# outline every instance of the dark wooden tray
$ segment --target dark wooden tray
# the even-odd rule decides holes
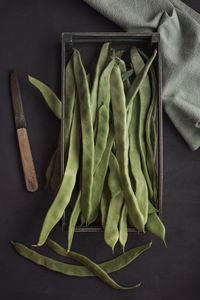
[[[65,68],[72,52],[72,48],[77,48],[80,52],[86,71],[89,69],[92,59],[96,56],[103,42],[111,42],[113,47],[117,49],[127,49],[134,45],[144,51],[148,55],[152,55],[153,49],[157,49],[158,53],[154,63],[158,84],[157,120],[158,145],[157,156],[157,163],[156,163],[158,178],[158,203],[159,215],[161,218],[162,210],[163,178],[163,151],[162,106],[162,69],[161,64],[160,41],[160,36],[158,32],[148,33],[136,33],[132,32],[127,33],[123,32],[92,32],[88,33],[74,32],[66,32],[62,33],[61,58],[61,94],[62,108],[61,131],[61,178],[64,173],[65,158],[64,155],[64,116],[65,94]],[[98,223],[97,226],[81,227],[76,227],[75,232],[100,232],[104,230],[102,228]],[[135,229],[129,226],[128,231],[135,231]]]

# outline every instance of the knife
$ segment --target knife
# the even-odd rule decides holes
[[[18,141],[24,175],[26,187],[29,192],[33,192],[37,190],[38,189],[38,185],[36,173],[34,165],[32,156],[28,137],[26,127],[25,115],[24,114],[23,107],[20,90],[19,85],[16,74],[15,72],[11,72],[10,75],[10,85],[12,101],[14,116],[17,133]]]

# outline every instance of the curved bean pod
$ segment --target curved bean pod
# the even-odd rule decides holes
[[[149,200],[148,203],[148,213],[149,215],[154,213],[158,213],[159,212],[158,208],[157,210]]]
[[[100,203],[106,174],[108,166],[109,158],[113,142],[113,133],[112,128],[111,126],[107,142],[107,145],[100,162],[96,168],[94,172],[94,178],[92,190],[91,216],[88,220],[88,224],[92,223],[96,218],[98,214],[99,203]],[[78,202],[77,205],[74,209],[74,213],[72,212],[68,229],[68,246],[70,250],[72,242],[75,226],[81,211],[79,207]],[[81,220],[82,226],[85,222],[85,218],[81,213]],[[81,201],[79,200],[77,199],[77,201]]]
[[[70,59],[66,67],[65,76],[65,99],[64,116],[65,114],[64,121],[64,145],[65,161],[67,161],[69,144],[68,146],[72,123],[74,107],[76,100],[75,101],[76,95],[76,86],[74,73],[73,68],[73,58],[74,54],[73,54]]]
[[[95,160],[94,164],[95,168],[97,167],[102,157],[104,151],[106,147],[106,145],[109,129],[109,116],[110,94],[110,77],[115,61],[114,59],[111,59],[107,66],[102,73],[100,77],[98,88],[98,113],[97,124],[96,122],[97,129],[95,147],[95,157],[94,155]]]
[[[87,78],[87,76],[81,60],[80,54],[78,50],[74,50],[73,59],[74,73],[78,95],[79,101],[80,112],[81,120],[82,142],[82,160],[81,183],[81,211],[87,223],[91,213],[91,203],[93,180],[94,158],[94,142],[93,129],[91,109],[90,100],[90,96]]]
[[[149,192],[150,200],[152,200],[153,196],[153,192],[152,185],[148,171],[147,165],[146,152],[146,143],[144,138],[145,136],[145,124],[149,107],[151,99],[151,91],[149,79],[148,74],[146,74],[146,75],[141,84],[140,83],[139,96],[139,130],[138,137],[141,160],[143,172],[146,180]],[[145,66],[144,62],[138,51],[135,47],[131,47],[131,60],[136,76],[141,73],[141,71]],[[150,60],[151,62],[154,60]],[[154,54],[153,57],[154,59]]]
[[[141,282],[133,286],[128,287],[122,286],[115,282],[100,266],[92,261],[88,258],[87,257],[75,252],[70,251],[68,255],[69,255],[69,257],[81,263],[82,264],[92,272],[93,274],[106,283],[110,286],[116,289],[124,290],[128,290],[137,288],[137,287],[141,286]]]
[[[89,224],[93,222],[96,218],[98,214],[98,210],[99,204],[101,201],[101,195],[103,190],[104,182],[108,166],[109,158],[109,157],[111,150],[113,141],[113,137],[112,128],[111,130],[108,139],[107,146],[101,161],[96,169],[96,171],[94,174],[93,198],[92,205],[92,212],[91,217],[89,221]],[[70,220],[68,228],[68,249],[72,248],[71,247],[75,227],[79,216],[81,211],[80,204],[80,198],[81,194],[79,193],[75,206],[70,217]],[[81,223],[82,225],[86,222],[82,214],[81,217]],[[104,219],[105,219],[107,211],[106,211],[104,215]]]
[[[155,165],[154,155],[155,147],[152,142],[151,137],[153,129],[152,127],[154,120],[154,115],[156,110],[157,96],[157,84],[155,72],[153,65],[152,65],[150,69],[151,83],[151,92],[152,90],[151,97],[151,101],[147,115],[146,120],[146,124],[145,129],[146,137],[147,155],[146,153],[147,159],[147,166],[149,174],[151,179],[153,190],[153,198],[152,200],[155,205],[157,202],[157,177]],[[146,55],[140,50],[138,50],[141,55],[147,60],[148,59]]]
[[[165,246],[167,247],[166,244],[165,240],[165,236],[166,232],[164,224],[162,222],[158,216],[157,213],[153,213],[148,215],[148,219],[146,225],[147,230],[158,237],[163,241]]]
[[[157,176],[155,164],[155,156],[154,152],[156,151],[157,145],[155,149],[155,147],[153,143],[152,142],[151,135],[154,131],[153,127],[152,129],[153,124],[152,123],[154,122],[152,116],[153,118],[153,112],[157,102],[157,96],[156,89],[157,85],[156,82],[156,78],[154,70],[152,65],[150,70],[151,74],[152,82],[152,102],[147,115],[146,126],[146,131],[147,151],[147,165],[150,176],[152,182],[153,190],[153,201],[155,205],[157,202]]]
[[[132,116],[130,121],[129,132],[129,140],[130,146],[129,153],[129,157],[131,173],[134,179],[135,185],[135,194],[138,201],[138,205],[144,220],[144,224],[146,224],[148,216],[148,189],[147,185],[146,180],[142,171],[141,161],[140,154],[139,143],[138,141],[140,137],[138,137],[139,112],[139,98],[137,94],[134,102],[132,102],[132,106],[128,112],[128,114]]]
[[[39,265],[43,266],[51,270],[61,273],[65,275],[82,277],[93,276],[95,275],[84,266],[74,265],[61,262],[42,255],[20,243],[15,242],[11,242],[14,247],[19,254],[24,257]],[[152,242],[140,246],[131,249],[119,256],[109,261],[99,264],[99,265],[105,272],[110,273],[117,271],[121,269],[129,264],[141,254],[152,246]],[[60,255],[66,256],[67,254],[66,250],[54,241],[48,238],[47,241],[47,246],[56,253]]]
[[[152,123],[152,136],[151,140],[152,138],[153,153],[153,158],[154,164],[156,163],[157,151],[158,138],[157,137],[157,130],[156,121],[153,120]]]
[[[109,108],[110,100],[110,78],[112,70],[115,64],[115,60],[113,59],[111,59],[107,66],[102,73],[100,77],[99,83],[98,94],[98,108],[105,104],[106,107]]]
[[[121,213],[120,219],[119,230],[119,241],[122,247],[124,253],[125,250],[125,247],[128,237],[127,219],[127,208],[125,203],[124,203]]]
[[[95,121],[96,112],[97,106],[97,102],[98,88],[99,78],[101,74],[104,69],[107,62],[109,51],[109,49],[110,43],[104,43],[101,48],[98,60],[96,66],[95,71],[94,78],[91,90],[91,106],[92,112],[91,110],[93,124]]]
[[[97,219],[99,206],[104,185],[104,183],[108,167],[109,159],[112,146],[113,142],[113,130],[111,125],[110,129],[106,148],[102,157],[101,161],[96,169],[94,173],[94,182],[92,190],[92,194],[93,196],[91,205],[92,207],[90,219],[88,221],[88,225]],[[71,217],[68,229],[68,248],[70,249],[71,247],[75,226],[81,211],[79,207],[79,203],[77,202],[77,206],[75,207]],[[81,214],[81,218],[82,226],[85,222],[85,218]],[[79,198],[80,197],[80,193],[78,197]],[[77,201],[80,201],[80,200],[77,199]]]
[[[121,73],[121,74],[125,74],[127,72],[126,65],[125,61],[118,57],[116,57],[116,61],[120,69]],[[124,89],[126,93],[127,93],[127,92],[130,87],[130,83],[129,76],[124,76],[126,77],[122,79],[124,83]]]
[[[127,97],[126,101],[127,109],[128,110],[130,106],[130,104],[134,99],[140,88],[148,73],[149,69],[153,62],[157,54],[157,50],[154,50],[154,52],[152,56],[148,61],[143,67],[137,75],[136,73],[136,76],[131,85],[127,93]]]
[[[94,180],[92,190],[92,206],[91,215],[88,224],[89,224],[95,221],[98,215],[100,200],[101,202],[101,197],[104,185],[104,183],[106,175],[108,169],[108,165],[111,151],[114,140],[114,135],[112,125],[109,130],[109,133],[107,141],[107,145],[101,160],[94,174]]]
[[[109,204],[105,226],[104,231],[104,239],[107,244],[111,247],[112,251],[113,252],[114,252],[114,248],[119,238],[118,224],[119,224],[121,210],[123,203],[123,194],[121,186],[120,178],[120,174],[118,162],[114,154],[111,151],[109,163],[109,167],[110,171],[108,177],[108,184],[111,194],[111,199]]]
[[[126,114],[125,97],[121,75],[118,65],[115,65],[112,72],[111,77],[111,99],[113,114],[115,134],[116,152],[117,159],[119,164],[121,181],[123,191],[125,200],[129,214],[130,214],[130,218],[136,229],[140,231],[144,231],[144,220],[139,208],[137,199],[136,198],[131,185],[130,178],[128,172],[128,156],[127,139],[128,133],[126,121],[127,117]]]
[[[99,264],[99,265],[105,272],[110,273],[117,271],[125,267],[129,264],[142,253],[150,248],[152,244],[152,240],[150,242],[141,246],[136,247],[128,250],[122,254],[108,261]],[[46,244],[50,249],[59,255],[64,256],[68,255],[67,254],[65,248],[64,248],[54,241],[52,239],[48,238]],[[86,277],[88,273],[92,274],[88,276],[95,276],[90,272],[83,266],[76,266],[81,272],[84,268],[85,270],[85,275]]]
[[[98,110],[98,120],[97,131],[95,147],[94,162],[94,172],[102,159],[102,156],[106,147],[107,140],[109,129],[109,109],[107,108],[105,104],[103,104]]]
[[[156,122],[157,112],[157,102],[156,100],[155,105],[153,111],[152,122],[151,127],[152,125],[152,132],[151,137],[153,152],[153,156],[154,164],[156,163],[157,149],[158,142],[157,139],[157,126]]]
[[[61,185],[57,194],[46,215],[43,223],[38,242],[38,246],[42,246],[45,243],[48,236],[52,229],[61,218],[64,212],[64,211],[70,200],[73,189],[75,185],[77,172],[78,172],[79,164],[80,142],[80,131],[78,119],[78,107],[76,102],[75,107],[76,105],[73,118],[72,127],[70,138],[70,144],[69,151],[68,160],[63,178]]]
[[[64,144],[65,162],[67,161],[69,146],[69,140],[72,123],[74,107],[75,99],[76,95],[75,84],[75,80],[73,70],[73,54],[66,67],[65,78],[66,82],[65,83],[66,88],[65,91],[65,99],[64,116],[65,114],[64,121]],[[52,176],[50,184],[51,184],[51,187],[55,194],[58,192],[61,182],[61,175],[60,177],[61,171],[60,153],[61,143],[61,138],[59,137],[58,151],[55,159],[55,163],[54,172]]]
[[[53,91],[46,85],[39,80],[35,78],[28,75],[29,82],[33,85],[40,91],[44,98],[47,104],[54,114],[58,119],[61,119],[61,102]]]
[[[65,164],[66,162],[68,157],[69,143],[70,134],[72,123],[74,108],[75,99],[76,95],[75,80],[73,70],[73,54],[67,64],[65,74],[65,99],[64,116],[65,114],[64,121],[64,142]],[[58,147],[57,154],[55,158],[55,165],[53,174],[51,180],[50,185],[51,183],[51,187],[55,194],[58,192],[61,182],[61,175],[60,177],[61,172],[60,168],[61,164],[60,160],[60,156],[61,140],[59,136],[59,142]]]

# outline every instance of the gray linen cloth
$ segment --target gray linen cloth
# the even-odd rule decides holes
[[[146,32],[159,31],[161,38],[161,44],[163,71],[163,93],[162,97],[163,101],[164,109],[179,132],[193,151],[200,147],[200,15],[195,11],[179,0],[83,0],[103,15],[117,24],[123,29],[130,32],[141,31]]]

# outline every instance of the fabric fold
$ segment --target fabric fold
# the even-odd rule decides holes
[[[163,70],[163,95],[164,109],[179,132],[193,151],[200,147],[200,131],[199,127],[200,113],[200,54],[199,48],[200,44],[200,15],[195,11],[179,0],[109,0],[83,0],[100,13],[118,25],[123,29],[130,32],[139,31],[146,32],[159,31],[161,38],[162,64]],[[187,114],[185,109],[187,105]]]

